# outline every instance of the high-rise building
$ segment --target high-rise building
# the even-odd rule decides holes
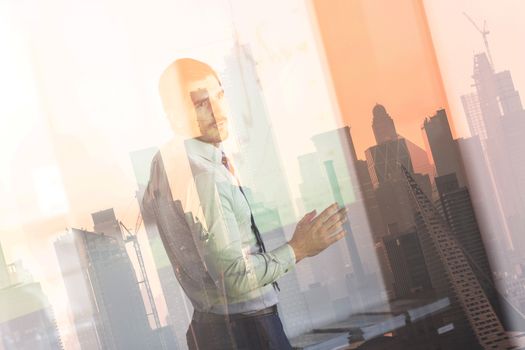
[[[325,208],[334,200],[330,191],[330,187],[323,168],[317,153],[313,152],[298,157],[299,168],[302,182],[299,184],[299,188],[304,211],[308,212],[315,209]]]
[[[32,282],[33,283],[15,284],[0,289],[0,334],[2,334],[0,342],[0,348],[8,350],[58,350],[62,349],[57,327],[51,307],[41,288],[40,283]]]
[[[352,312],[359,312],[368,306],[384,301],[385,295],[380,276],[381,271],[373,238],[382,234],[373,230],[372,224],[378,224],[371,215],[374,209],[377,215],[377,206],[372,205],[374,193],[365,162],[357,159],[349,127],[344,127],[312,136],[316,152],[303,155],[298,158],[302,181],[299,186],[301,194],[299,201],[306,211],[315,209],[319,211],[334,202],[347,207],[349,223],[345,228],[348,234],[346,238],[330,247],[327,251],[297,266],[299,284],[306,299],[310,312],[316,316],[312,321],[314,327],[323,323],[345,318]],[[327,302],[318,296],[329,295],[333,302]]]
[[[501,135],[501,126],[498,119],[501,117],[501,112],[498,100],[498,95],[497,86],[495,82],[494,70],[486,54],[484,53],[474,55],[474,66],[472,78],[473,78],[480,109],[483,121],[484,127],[487,133],[487,137],[494,138],[494,137],[499,138]]]
[[[494,68],[490,63],[486,53],[481,53],[474,56],[474,63],[473,76],[475,91],[468,95],[463,96],[464,109],[471,132],[480,137],[489,170],[487,174],[491,181],[491,187],[496,196],[496,203],[503,216],[504,231],[509,238],[510,249],[521,250],[525,246],[525,242],[520,234],[525,228],[523,213],[525,209],[525,141],[521,134],[521,130],[525,127],[525,110],[523,109],[519,93],[515,88],[509,71],[495,72]]]
[[[449,174],[435,178],[439,195],[438,208],[460,244],[471,264],[473,269],[484,273],[488,279],[492,280],[492,272],[485,249],[483,239],[477,221],[476,215],[473,208],[469,191],[466,187],[460,187],[455,174]]]
[[[472,136],[476,136],[483,140],[487,140],[487,132],[482,113],[481,109],[478,95],[473,92],[461,96],[462,105],[465,112],[466,117],[471,137]]]
[[[429,276],[417,233],[415,229],[411,231],[387,236],[383,239],[389,263],[393,276],[393,287],[396,298],[410,298],[420,292],[429,291],[431,287]]]
[[[485,247],[485,244],[479,228],[475,212],[473,208],[469,191],[466,187],[460,187],[455,174],[449,174],[436,178],[436,184],[439,194],[439,199],[436,204],[438,209],[452,231],[454,236],[467,259],[479,282],[497,314],[500,319],[503,319],[503,315],[498,294],[493,279],[493,269],[489,262]]]
[[[414,171],[411,158],[406,141],[402,138],[392,140],[386,141],[376,145],[372,146],[365,151],[365,154],[367,161],[374,188],[378,188],[382,184],[386,183],[390,181],[395,181],[401,179],[401,174],[399,168],[400,163],[412,172]]]
[[[425,175],[428,175],[431,181],[433,181],[435,174],[435,170],[434,166],[430,161],[427,153],[425,150],[408,139],[404,138],[410,157],[414,173]]]
[[[11,350],[62,350],[62,345],[52,308],[46,296],[42,290],[40,283],[34,282],[28,272],[18,263],[7,265],[4,258],[3,251],[0,245],[0,273],[2,277],[0,289],[0,349]]]
[[[331,173],[329,174],[323,160],[318,152],[315,152],[303,155],[298,158],[301,177],[300,189],[302,205],[305,211],[317,210],[319,212],[337,200],[341,206],[349,202],[347,188],[344,190],[338,189],[336,196],[332,190],[332,184],[330,180],[330,175],[334,176],[333,163],[329,163]],[[326,283],[330,283],[349,272],[350,259],[347,246],[341,242],[337,242],[331,249],[330,254],[323,254],[316,257],[316,264],[311,265],[314,278],[312,282],[322,280]],[[327,275],[326,268],[328,265],[333,267]],[[343,199],[343,192],[346,192]]]
[[[522,223],[513,226],[516,233],[516,249],[521,253],[525,247],[525,241],[519,232],[523,232],[525,228],[524,212],[525,208],[525,139],[523,136],[523,130],[525,130],[525,110],[523,109],[519,93],[515,89],[509,70],[496,73],[496,82],[498,89],[498,99],[502,112],[501,122],[504,142],[504,150],[508,159],[512,178],[517,186],[514,190],[516,194],[516,200],[521,214],[518,220]]]
[[[154,215],[143,208],[142,203],[144,192],[148,184],[150,173],[150,168],[152,160],[159,150],[155,147],[145,149],[136,151],[131,153],[130,157],[133,167],[138,188],[136,192],[136,197],[140,208],[142,219],[147,236],[149,245],[162,290],[162,295],[157,297],[162,297],[165,301],[168,314],[167,321],[176,336],[177,348],[183,350],[187,349],[186,331],[191,320],[193,312],[193,308],[190,301],[185,295],[178,281],[163,244]]]
[[[345,226],[347,233],[345,237],[345,241],[352,265],[352,269],[357,278],[364,278],[364,273],[363,264],[361,258],[367,240],[371,242],[371,237],[361,237],[359,244],[360,250],[357,249],[358,241],[353,232],[369,232],[368,219],[363,203],[362,193],[359,187],[359,183],[355,167],[357,157],[351,136],[349,127],[344,127],[316,135],[315,134],[312,138],[321,167],[326,177],[333,200],[342,206],[359,203],[363,210],[358,214],[358,208],[355,208],[356,216],[351,218],[352,224],[346,223]]]
[[[503,119],[511,119],[506,117],[523,113],[523,109],[519,93],[515,88],[510,71],[495,72],[485,53],[481,53],[474,56],[474,66],[473,79],[476,92],[466,96],[475,96],[466,107],[465,110],[470,129],[475,129],[475,124],[470,122],[479,122],[477,115],[479,110],[481,112],[483,129],[486,131],[488,137],[495,138],[499,138],[506,134],[502,127],[501,123]]]
[[[375,242],[379,242],[386,232],[378,201],[374,190],[373,183],[368,170],[367,160],[356,160],[355,164],[357,177],[363,200],[364,205],[367,215],[373,240]]]
[[[382,105],[376,105],[372,110],[373,117],[372,126],[377,144],[365,150],[367,169],[372,187],[373,198],[366,203],[370,212],[377,214],[373,226],[375,232],[380,232],[374,239],[377,254],[382,268],[383,278],[390,299],[407,294],[401,291],[407,288],[401,286],[400,281],[395,281],[396,273],[398,280],[401,278],[399,267],[394,271],[390,260],[394,252],[390,246],[390,257],[387,245],[390,241],[383,239],[390,235],[395,238],[400,234],[413,230],[415,226],[415,213],[410,203],[410,199],[400,167],[400,164],[410,171],[420,186],[429,196],[432,192],[432,186],[430,176],[434,175],[434,168],[424,150],[409,140],[396,133],[394,122]],[[407,287],[409,291],[411,287]]]
[[[511,245],[511,235],[506,224],[505,213],[501,203],[501,199],[494,185],[487,159],[483,147],[483,141],[481,141],[479,136],[465,138],[460,138],[456,140],[463,158],[465,169],[468,169],[467,176],[469,185],[468,190],[478,223],[480,229],[488,252],[488,256],[499,257],[493,261],[493,268],[501,272],[508,270],[508,268],[505,256],[501,256],[501,252],[508,251]]]
[[[489,300],[469,262],[467,255],[446,220],[430,200],[419,187],[409,171],[403,168],[403,172],[407,182],[407,186],[411,194],[414,206],[418,213],[417,228],[433,288],[439,297],[450,297],[452,304],[451,309],[440,317],[442,326],[438,329],[438,333],[450,333],[445,339],[447,349],[459,349],[479,347],[486,349],[504,349],[511,348],[511,344],[502,324]]]
[[[103,233],[106,235],[114,237],[118,240],[122,240],[122,233],[119,222],[117,221],[114,210],[115,209],[111,208],[92,213],[91,215],[94,226],[93,230],[97,233]]]
[[[412,155],[409,151],[408,143],[406,139],[402,138],[397,139],[373,146],[367,149],[365,153],[368,165],[368,169],[374,188],[379,210],[381,214],[384,227],[382,231],[388,234],[395,226],[395,231],[400,232],[408,230],[415,225],[414,215],[404,183],[399,168],[400,163],[412,172],[414,172]],[[425,192],[431,194],[431,185],[429,175],[415,174],[416,179]],[[414,151],[413,152],[420,156],[421,154]]]
[[[386,142],[396,140],[398,137],[393,119],[391,117],[387,112],[384,106],[379,104],[376,104],[373,109],[373,118],[372,127],[377,144],[385,143]]]
[[[4,288],[10,284],[9,275],[5,258],[3,250],[1,244],[0,245],[0,288]]]
[[[162,349],[162,343],[158,335],[150,328],[147,313],[134,269],[125,247],[122,237],[116,237],[113,232],[108,234],[91,232],[85,230],[72,229],[69,233],[57,240],[54,245],[64,281],[81,349]]]
[[[445,109],[437,110],[435,115],[425,119],[422,128],[429,147],[429,152],[432,156],[436,169],[437,176],[440,176],[455,173],[461,186],[466,185],[466,179],[462,161],[457,145],[453,138]]]
[[[251,203],[261,203],[264,207],[278,210],[281,223],[285,225],[295,222],[296,217],[291,198],[291,193],[287,182],[282,163],[264,98],[262,93],[257,70],[257,64],[253,56],[249,45],[242,45],[236,42],[232,51],[225,59],[225,69],[221,77],[225,92],[225,96],[229,102],[232,132],[231,136],[238,147],[233,159],[243,187],[251,189],[252,198],[248,198]],[[262,217],[258,219],[258,226],[272,230],[278,228],[269,226]]]
[[[337,270],[330,268],[330,274],[335,273],[334,283],[341,283],[341,276],[346,275],[346,288],[343,284],[339,287],[350,291],[351,304],[354,311],[375,303],[382,302],[386,296],[380,277],[381,270],[374,241],[374,237],[382,235],[376,222],[370,223],[378,216],[378,211],[371,194],[372,188],[370,178],[363,175],[367,172],[363,162],[358,161],[349,127],[344,127],[315,135],[311,138],[316,149],[318,169],[325,175],[318,182],[323,188],[327,188],[331,197],[330,203],[334,201],[348,208],[348,221],[345,226],[347,234],[344,241],[344,245],[337,244],[324,254],[335,256],[335,250],[341,248],[339,252],[345,263],[347,271],[336,265],[332,264]],[[337,305],[345,303],[344,298],[333,296]]]
[[[89,265],[88,255],[81,234],[75,231],[67,235],[60,237],[54,244],[55,251],[58,259],[63,279],[68,297],[68,302],[72,315],[76,333],[81,350],[92,349],[102,349],[103,344],[101,339],[103,330],[98,331],[101,326],[97,319],[96,305],[96,301],[91,291],[91,285],[89,275]]]

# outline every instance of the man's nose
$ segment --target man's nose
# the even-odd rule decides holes
[[[212,110],[212,113],[214,117],[216,122],[228,121],[227,120],[227,118],[224,112],[224,107],[222,103],[217,101],[212,101],[210,105]]]

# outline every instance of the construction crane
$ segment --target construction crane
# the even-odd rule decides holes
[[[143,285],[146,291],[146,292],[150,306],[151,312],[147,313],[147,317],[152,316],[154,321],[155,326],[156,330],[161,328],[160,320],[147,274],[143,258],[138,240],[136,235],[131,232],[124,224],[122,221],[119,221],[120,226],[126,231],[128,235],[124,239],[124,243],[132,243],[135,251],[140,270],[140,278],[142,279],[137,282]],[[159,334],[161,343],[162,349],[167,349],[167,346],[162,335]],[[137,219],[135,230],[137,232],[141,222],[140,219]]]
[[[486,25],[486,21],[483,22],[483,29],[481,29],[467,13],[463,12],[463,15],[471,22],[478,32],[482,35],[485,47],[491,67],[494,68],[492,57],[489,46],[487,37],[490,32],[487,28]]]

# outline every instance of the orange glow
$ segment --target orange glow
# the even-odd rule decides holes
[[[372,121],[372,108],[377,103],[383,104],[394,120],[399,133],[423,147],[420,126],[425,117],[432,115],[439,108],[449,109],[422,3],[417,0],[396,1],[382,0],[353,1],[335,0],[331,1],[313,0],[312,5],[318,24],[318,29],[326,57],[327,68],[333,83],[337,100],[344,122],[352,127],[352,135],[359,158],[363,158],[364,150],[375,144],[371,127]]]

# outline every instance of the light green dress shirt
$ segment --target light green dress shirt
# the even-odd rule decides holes
[[[278,301],[277,293],[272,284],[295,266],[295,256],[290,244],[285,244],[271,251],[264,253],[260,252],[251,228],[251,212],[248,202],[240,190],[236,179],[222,163],[222,151],[213,145],[194,139],[184,141],[184,146],[191,171],[193,179],[185,195],[184,203],[184,211],[200,222],[203,228],[193,234],[195,243],[209,276],[213,282],[199,289],[195,280],[201,278],[191,267],[185,266],[181,269],[174,266],[175,270],[185,270],[190,272],[177,274],[178,280],[195,308],[200,311],[222,314],[231,313],[251,313],[275,305]],[[155,183],[157,178],[162,178],[156,173],[165,169],[154,162],[162,162],[161,157],[156,156],[152,167],[152,173],[146,196],[153,196],[167,190],[160,180]],[[186,265],[181,260],[177,242],[171,242],[169,234],[161,232],[164,245],[173,264]]]

